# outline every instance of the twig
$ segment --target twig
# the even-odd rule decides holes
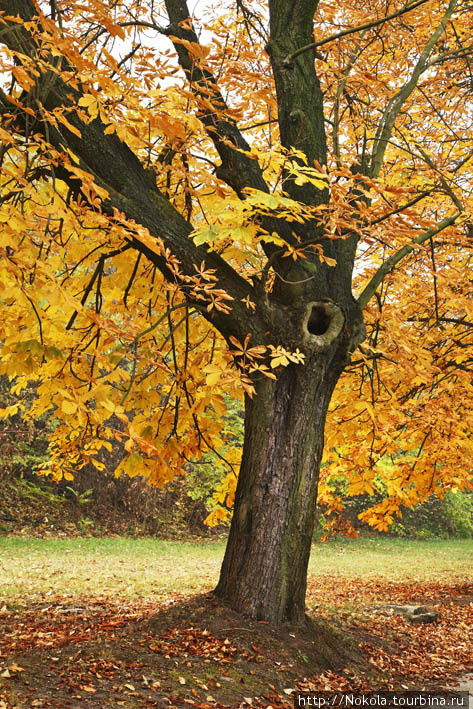
[[[404,14],[428,1],[429,0],[419,0],[402,9],[380,19],[375,20],[356,27],[347,29],[323,39],[317,42],[306,45],[300,48],[284,59],[284,64],[290,64],[297,57],[304,52],[321,46],[325,44],[345,36],[365,30],[374,27]]]

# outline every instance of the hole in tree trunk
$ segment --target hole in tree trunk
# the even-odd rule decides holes
[[[310,334],[317,335],[322,335],[326,333],[330,325],[331,317],[323,305],[316,305],[318,306],[313,306],[307,323],[307,329]]]

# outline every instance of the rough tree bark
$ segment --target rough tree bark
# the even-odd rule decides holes
[[[280,320],[279,341],[302,350],[307,355],[304,367],[290,366],[280,375],[277,382],[264,381],[257,384],[257,397],[246,402],[244,449],[230,534],[216,594],[230,603],[237,610],[271,623],[300,622],[304,619],[307,570],[315,518],[315,506],[326,415],[332,393],[354,347],[364,338],[363,315],[351,295],[351,281],[356,239],[347,240],[324,244],[324,251],[338,262],[335,268],[327,268],[324,264],[298,263],[288,266],[281,259],[275,267],[280,279],[276,285],[272,305],[279,315],[273,318],[272,333],[279,331],[274,321]],[[277,93],[281,139],[284,145],[302,149],[311,163],[325,164],[327,157],[322,98],[312,52],[304,53],[294,62],[286,60],[291,53],[311,42],[313,17],[317,4],[314,0],[271,0],[269,4],[270,18],[270,40],[267,49],[271,60]],[[286,179],[285,188],[294,199],[313,205],[328,202],[328,194],[309,185],[297,186]],[[323,235],[321,224],[304,224],[301,237],[316,241]]]
[[[216,594],[230,603],[233,608],[254,618],[275,623],[286,621],[300,623],[304,618],[307,568],[313,532],[319,470],[323,450],[325,419],[331,395],[346,361],[346,348],[338,341],[345,322],[341,312],[336,308],[319,330],[328,329],[319,335],[311,335],[307,330],[305,340],[312,340],[313,352],[305,366],[293,365],[286,368],[276,381],[265,379],[256,385],[256,397],[246,400],[244,448],[229,539]]]

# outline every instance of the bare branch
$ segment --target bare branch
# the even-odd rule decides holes
[[[461,325],[467,328],[473,328],[473,322],[469,322],[464,318],[458,318],[442,316],[436,317],[436,319],[434,324],[443,323]],[[432,322],[432,318],[424,317],[411,317],[407,319],[410,322],[422,322],[427,323]]]
[[[420,201],[433,192],[433,188],[420,193],[408,202],[369,222],[363,226],[369,227],[373,226],[384,221],[394,215],[401,213],[410,208]]]

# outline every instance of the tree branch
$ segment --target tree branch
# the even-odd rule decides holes
[[[361,308],[364,308],[375,293],[378,287],[384,279],[397,265],[401,261],[419,245],[423,243],[454,223],[461,213],[457,211],[454,215],[445,218],[434,227],[424,232],[414,239],[411,243],[407,244],[395,253],[385,261],[371,279],[357,300]]]
[[[348,35],[372,28],[404,14],[429,1],[430,0],[417,0],[417,1],[385,17],[372,21],[356,27],[347,29],[323,39],[317,42],[313,42],[302,47],[286,57],[285,60],[288,64],[293,62],[293,60],[305,52],[319,47]]]
[[[164,0],[171,25],[165,32],[173,43],[177,53],[180,65],[187,77],[196,98],[205,100],[205,107],[199,111],[199,117],[206,128],[209,137],[213,142],[222,162],[216,171],[217,176],[231,186],[238,195],[242,195],[243,188],[249,187],[268,193],[268,189],[257,160],[250,158],[247,154],[252,149],[243,137],[234,120],[228,117],[228,107],[221,93],[215,78],[207,69],[201,69],[184,42],[199,45],[199,40],[192,24],[186,0]],[[208,106],[209,100],[214,107],[214,111],[209,113]]]
[[[251,149],[234,120],[228,117],[229,109],[224,99],[214,76],[206,69],[200,67],[189,48],[189,42],[199,47],[199,40],[190,19],[186,0],[164,0],[171,24],[166,33],[173,42],[181,66],[197,99],[202,99],[204,103],[199,116],[221,159],[221,165],[216,167],[216,175],[230,185],[240,197],[244,198],[243,189],[248,188],[269,192],[268,188],[257,160],[250,158],[247,154]],[[293,241],[293,226],[273,215],[266,215],[261,220],[261,227],[269,233],[276,231],[289,242]],[[269,259],[280,250],[272,243],[261,241],[261,248]],[[213,113],[208,110],[209,100],[214,108]]]
[[[448,7],[443,16],[441,21],[426,44],[415,66],[409,79],[404,85],[389,101],[385,111],[378,125],[374,141],[370,169],[370,177],[378,177],[383,162],[386,149],[392,133],[395,121],[401,110],[404,104],[416,87],[419,77],[425,69],[427,63],[430,55],[438,40],[444,31],[458,3],[458,0],[450,0]]]
[[[323,108],[323,97],[319,81],[315,69],[312,55],[302,55],[297,63],[286,63],[285,58],[296,48],[312,37],[313,19],[317,4],[315,0],[269,0],[270,26],[270,40],[266,48],[270,57],[276,88],[281,143],[286,149],[296,148],[305,154],[308,166],[313,166],[314,162],[324,166],[327,161],[327,152]],[[319,190],[309,183],[298,187],[291,179],[286,179],[284,187],[291,197],[310,205],[317,205],[328,202],[328,190]]]
[[[442,53],[433,58],[430,62],[427,63],[425,69],[427,69],[436,64],[458,59],[468,58],[473,52],[473,45],[468,47],[461,47],[455,50],[449,50]]]
[[[463,318],[456,318],[450,317],[440,316],[435,319],[435,326],[440,322],[444,323],[460,325],[464,326],[468,328],[473,328],[473,322],[468,321]],[[424,317],[411,317],[407,319],[410,322],[423,322],[427,323],[432,322],[432,318]]]
[[[445,177],[439,169],[435,165],[429,156],[420,145],[416,145],[417,150],[418,150],[422,157],[432,170],[438,174],[440,182],[445,191],[451,198],[456,207],[460,211],[464,211],[464,206],[457,196],[452,188],[448,183]]]
[[[339,81],[334,100],[334,116],[332,132],[332,142],[333,150],[338,166],[341,166],[339,136],[340,110],[340,100],[345,90],[348,79],[351,71],[356,62],[363,50],[361,43],[367,31],[363,31],[357,42],[355,47],[351,53],[350,53],[348,61],[344,69],[342,78]]]
[[[105,126],[98,117],[87,124],[81,121],[73,109],[68,111],[68,122],[77,130],[73,131],[62,125],[60,129],[51,125],[46,127],[41,117],[36,119],[35,130],[42,132],[46,139],[62,154],[66,145],[80,159],[79,168],[90,173],[97,184],[108,192],[108,199],[102,203],[102,208],[110,213],[115,209],[125,214],[127,218],[145,227],[152,235],[162,240],[166,248],[178,259],[180,271],[186,276],[195,278],[203,262],[206,270],[213,269],[222,289],[233,299],[231,313],[227,314],[215,309],[207,313],[204,303],[186,293],[186,297],[225,336],[233,335],[239,338],[256,328],[258,319],[256,313],[250,318],[242,299],[255,297],[253,287],[215,252],[209,250],[206,245],[196,246],[190,236],[193,228],[159,190],[135,154],[114,134],[104,134]],[[25,22],[30,22],[38,15],[32,0],[0,0],[0,10],[7,16],[19,16],[24,24],[6,21],[0,38],[9,48],[22,53],[35,60],[39,42],[25,27]],[[40,91],[47,82],[48,93],[42,96],[43,106],[48,112],[61,106],[70,109],[76,108],[83,93],[64,81],[59,75],[45,72],[44,54],[36,66],[40,75],[33,90]],[[175,274],[170,270],[166,257],[158,249],[151,248],[131,233],[130,238],[133,248],[143,253],[170,282],[176,282]],[[65,168],[55,168],[56,173],[77,192],[82,182]],[[25,102],[29,98],[27,94],[22,97]],[[21,121],[21,112],[15,117]]]
[[[430,195],[435,189],[431,188],[420,193],[413,198],[413,199],[406,203],[369,222],[366,222],[362,225],[365,227],[371,227],[384,221],[394,215],[401,213],[410,208],[426,197]]]

